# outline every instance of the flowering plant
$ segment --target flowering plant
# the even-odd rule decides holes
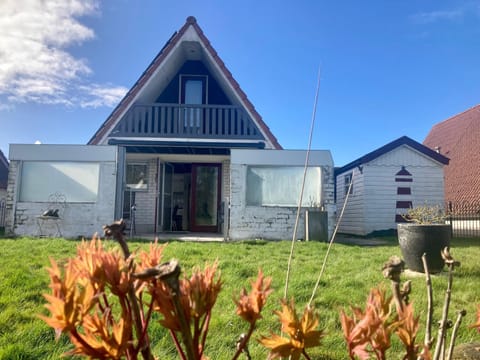
[[[94,236],[90,242],[83,241],[78,247],[77,254],[62,266],[52,259],[49,270],[51,293],[45,295],[50,316],[39,316],[49,325],[55,329],[57,338],[63,333],[67,333],[74,348],[68,355],[80,355],[100,359],[136,359],[140,356],[144,359],[153,359],[148,327],[154,312],[161,314],[160,324],[169,331],[181,359],[197,360],[206,359],[204,352],[212,311],[222,286],[217,262],[202,269],[195,269],[190,278],[180,278],[181,269],[176,259],[162,264],[163,246],[156,243],[151,244],[149,250],[131,254],[123,236],[124,223],[120,221],[106,227],[106,234],[112,236],[120,243],[123,254],[117,249],[106,250],[100,238]],[[271,291],[271,278],[266,278],[260,270],[250,292],[243,289],[235,300],[238,315],[250,324],[249,333],[238,343],[234,359],[247,350],[247,344],[262,310]]]

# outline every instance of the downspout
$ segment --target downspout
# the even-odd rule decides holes
[[[125,155],[126,151],[124,146],[117,146],[117,162],[116,166],[117,170],[116,179],[115,207],[114,212],[114,219],[119,219],[123,217],[123,208],[124,180],[126,156]]]
[[[160,169],[160,158],[157,158],[157,168],[155,184],[156,188],[155,193],[155,197],[154,218],[154,231],[155,235],[157,235],[158,219],[158,208],[160,195],[159,193],[159,189]]]

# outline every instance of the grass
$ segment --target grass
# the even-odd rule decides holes
[[[53,331],[37,318],[37,314],[45,314],[43,294],[48,292],[48,277],[45,267],[49,265],[49,256],[59,260],[74,255],[78,242],[70,240],[21,238],[17,239],[0,239],[0,359],[57,359],[71,347],[64,336],[56,343]],[[165,248],[164,259],[168,260],[173,257],[179,259],[186,273],[190,274],[192,268],[218,259],[224,285],[213,314],[206,352],[213,359],[229,359],[235,351],[235,342],[239,334],[247,330],[247,325],[235,316],[235,307],[231,299],[256,276],[259,266],[267,276],[273,276],[272,285],[275,291],[270,298],[254,338],[277,331],[279,326],[273,311],[279,308],[279,301],[283,293],[290,242],[274,242],[252,241],[233,243],[194,243],[172,242]],[[389,289],[389,283],[382,277],[381,266],[392,255],[400,255],[400,251],[393,237],[388,245],[375,247],[364,247],[335,244],[328,261],[327,267],[314,303],[320,314],[321,326],[327,333],[322,346],[310,352],[312,357],[318,359],[347,359],[338,314],[340,309],[348,309],[350,305],[363,306],[369,289],[380,284]],[[455,318],[454,312],[459,309],[468,310],[464,324],[473,324],[476,307],[480,302],[480,290],[478,283],[480,272],[478,261],[480,254],[479,240],[455,239],[452,244],[452,254],[463,264],[455,274],[451,318]],[[326,244],[315,242],[296,242],[288,297],[294,296],[300,311],[309,299],[326,251]],[[166,331],[154,322],[151,327],[155,355],[162,359],[177,359],[174,348]],[[423,328],[426,305],[424,277],[414,277],[413,282],[413,293],[411,297]],[[435,320],[439,319],[446,283],[446,276],[438,275],[433,278],[434,292],[436,304]],[[462,324],[458,343],[480,340],[480,335]],[[253,359],[266,358],[267,351],[253,340],[249,348]],[[395,340],[389,358],[394,359],[400,358],[398,341]],[[148,243],[140,241],[129,241],[132,251]]]

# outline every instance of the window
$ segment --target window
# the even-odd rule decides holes
[[[131,190],[148,190],[148,176],[147,178],[148,170],[148,165],[144,163],[127,163],[126,168],[126,187]]]
[[[206,91],[207,81],[207,77],[203,75],[180,75],[180,84],[181,88],[180,101],[181,104],[187,104],[198,105],[207,103]]]
[[[35,161],[26,161],[22,163],[21,178],[19,201],[24,202],[48,202],[51,194],[59,193],[64,194],[67,202],[96,202],[97,198],[99,182],[99,164],[87,162],[57,162]]]
[[[246,201],[247,205],[256,206],[297,206],[301,190],[304,168],[293,166],[250,166],[247,168],[246,191]],[[302,206],[312,206],[312,204],[321,204],[322,200],[321,195],[321,167],[311,167],[307,169]]]
[[[201,124],[203,113],[201,110],[201,106],[194,106],[196,105],[207,104],[207,96],[206,92],[207,84],[207,77],[203,75],[180,75],[181,90],[180,99],[180,103],[188,105],[183,109],[184,127],[187,128],[199,128]]]
[[[353,193],[353,184],[350,186],[351,182],[352,184],[352,173],[350,173],[344,176],[344,195],[347,195],[348,192],[350,187],[350,195],[351,194]]]

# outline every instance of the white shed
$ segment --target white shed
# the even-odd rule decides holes
[[[404,136],[351,162],[335,171],[336,185],[336,201],[338,210],[342,208],[351,182],[353,182],[343,217],[339,226],[339,232],[364,236],[377,232],[390,231],[396,229],[396,223],[405,221],[402,216],[411,207],[427,204],[444,206],[444,166],[448,164],[449,159],[442,155],[408,137]]]

